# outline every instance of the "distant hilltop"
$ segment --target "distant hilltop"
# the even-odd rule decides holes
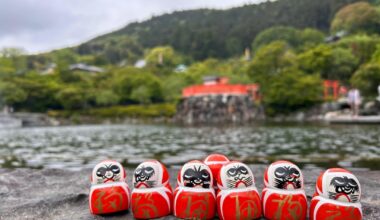
[[[240,55],[244,49],[250,46],[255,36],[263,30],[273,26],[289,26],[297,28],[314,28],[324,31],[328,31],[335,12],[343,6],[355,2],[359,0],[280,0],[276,1],[268,1],[263,3],[243,6],[225,10],[200,9],[194,10],[180,11],[155,17],[143,22],[132,23],[121,29],[116,31],[96,38],[79,46],[77,51],[82,55],[97,53],[104,49],[113,45],[121,45],[120,41],[127,41],[124,45],[128,45],[135,52],[141,52],[141,49],[135,44],[131,44],[131,38],[136,40],[138,44],[145,48],[150,48],[161,45],[166,45],[171,46],[177,51],[190,56],[196,60],[200,60],[211,57],[218,58],[225,58]],[[122,38],[128,36],[129,38]]]

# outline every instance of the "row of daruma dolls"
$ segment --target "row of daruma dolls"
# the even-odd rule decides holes
[[[265,187],[260,195],[255,185],[254,175],[251,170],[246,164],[235,161],[231,161],[223,155],[217,154],[212,154],[203,161],[190,161],[183,166],[177,175],[177,185],[173,193],[169,180],[169,174],[165,166],[158,161],[152,160],[141,163],[136,169],[133,176],[133,189],[131,193],[126,182],[126,172],[120,163],[110,160],[104,161],[95,166],[92,175],[92,183],[89,200],[89,206],[92,214],[105,214],[123,211],[131,208],[133,215],[136,219],[147,219],[158,218],[173,214],[178,218],[185,219],[214,219],[217,213],[220,219],[226,220],[243,219],[257,219],[263,216],[267,219],[286,220],[306,219],[308,206],[304,188],[304,182],[302,173],[298,166],[288,161],[278,161],[270,165],[266,170],[264,176],[264,183]],[[331,219],[339,220],[362,219],[362,214],[360,200],[361,191],[359,181],[352,173],[340,168],[327,169],[320,175],[316,184],[316,191],[311,201],[309,216],[310,220]]]

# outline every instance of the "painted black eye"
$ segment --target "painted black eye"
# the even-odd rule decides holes
[[[284,178],[282,177],[286,176],[287,172],[286,168],[282,167],[278,167],[275,171],[275,176],[280,178]]]
[[[184,173],[184,174],[183,178],[186,179],[190,179],[195,177],[196,175],[195,171],[192,169],[187,169]]]
[[[139,175],[141,173],[142,169],[140,168],[139,168],[135,170],[135,175]]]
[[[146,168],[145,169],[145,173],[150,174],[154,172],[154,169],[152,167],[148,167]]]
[[[210,179],[210,175],[208,171],[206,170],[202,170],[201,173],[201,177],[205,180],[209,180]]]
[[[240,167],[239,170],[239,172],[243,174],[247,174],[248,172],[248,170],[244,167]]]
[[[352,187],[357,187],[358,186],[357,182],[353,179],[350,179],[348,185]]]
[[[102,167],[101,167],[97,170],[96,175],[99,177],[103,177],[105,174],[107,170],[106,168]]]
[[[116,165],[112,165],[110,168],[111,171],[115,174],[121,173],[120,172],[120,168]]]
[[[299,176],[300,174],[298,170],[294,168],[291,168],[290,171],[290,173],[294,175]]]
[[[347,183],[346,179],[343,177],[334,177],[331,181],[331,185],[333,185],[339,187],[344,187]]]
[[[237,175],[237,170],[234,168],[232,168],[228,170],[227,173],[229,176],[233,176]]]

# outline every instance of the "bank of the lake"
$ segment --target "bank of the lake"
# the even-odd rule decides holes
[[[78,171],[72,171],[57,169],[46,169],[40,170],[39,169],[0,169],[0,194],[2,198],[0,205],[0,219],[39,219],[43,220],[62,219],[92,219],[96,220],[107,219],[133,219],[130,211],[108,216],[94,216],[90,214],[88,207],[88,197],[90,185],[89,178],[91,172],[90,168]],[[354,174],[358,177],[363,189],[361,202],[362,202],[364,219],[369,220],[375,220],[380,219],[380,171],[373,171],[353,170]],[[318,168],[303,168],[303,172],[305,176],[305,188],[309,203],[314,190],[317,177],[322,170]],[[263,187],[263,173],[266,166],[260,165],[251,165],[256,181],[256,185],[261,193]],[[176,177],[179,167],[176,166],[169,169],[171,186],[175,186],[176,181]],[[127,172],[129,186],[131,186],[131,174],[134,169],[128,169]],[[172,215],[162,219],[176,219]]]

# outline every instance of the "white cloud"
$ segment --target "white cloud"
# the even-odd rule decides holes
[[[44,51],[77,44],[104,33],[120,28],[133,21],[139,21],[147,19],[153,15],[158,15],[176,10],[200,8],[218,8],[223,9],[244,4],[260,2],[261,0],[194,0],[190,1],[186,0],[118,0],[17,0],[1,0],[0,15],[0,47],[21,47],[32,53]]]

